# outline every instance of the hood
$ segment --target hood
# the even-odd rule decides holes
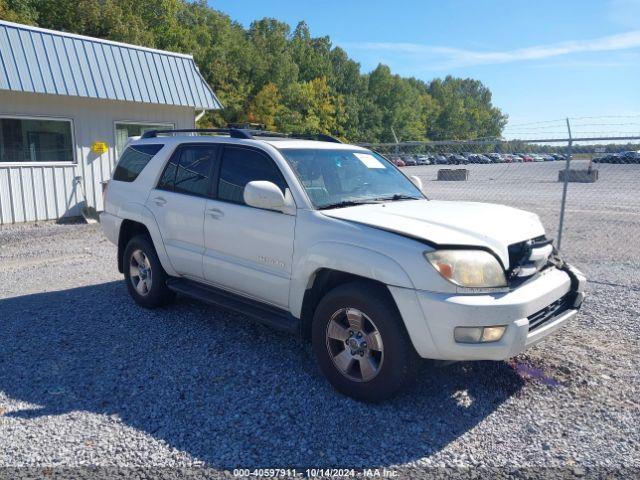
[[[351,221],[415,238],[439,245],[479,246],[491,249],[501,260],[507,269],[509,266],[508,246],[513,244],[544,235],[544,229],[537,215],[529,212],[497,204],[469,202],[423,200],[411,200],[372,204],[368,204],[322,211],[322,213],[333,218]]]

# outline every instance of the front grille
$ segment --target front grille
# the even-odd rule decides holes
[[[548,239],[544,236],[540,236],[529,240],[510,245],[508,246],[509,262],[508,278],[510,286],[515,287],[549,265],[549,257],[553,252],[552,241]]]
[[[539,328],[568,309],[573,305],[575,298],[575,293],[568,293],[546,307],[528,317],[529,323],[529,332]]]

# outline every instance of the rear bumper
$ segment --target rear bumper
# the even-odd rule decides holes
[[[540,341],[563,326],[575,316],[583,301],[586,279],[583,274],[573,267],[567,265],[564,269],[550,268],[543,272],[535,279],[510,292],[491,294],[446,294],[390,287],[415,348],[421,357],[446,360],[499,360],[509,358]],[[457,343],[454,338],[454,328],[459,327],[492,326],[506,325],[505,333],[499,341],[488,343]],[[530,317],[533,322],[530,329]]]
[[[121,218],[106,212],[102,212],[99,217],[101,226],[104,233],[108,240],[118,246],[118,241],[120,229],[123,219]]]

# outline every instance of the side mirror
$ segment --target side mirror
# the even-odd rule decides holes
[[[410,176],[410,179],[415,186],[417,186],[422,192],[423,186],[421,179],[417,176],[414,175]]]
[[[268,181],[251,181],[245,185],[243,196],[245,203],[250,206],[263,209],[279,211],[283,211],[285,207],[285,198],[280,188],[273,183]]]

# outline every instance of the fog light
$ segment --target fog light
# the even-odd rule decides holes
[[[461,343],[479,343],[481,340],[483,332],[483,327],[456,327],[454,331],[454,337],[456,342]]]
[[[506,326],[490,326],[488,327],[456,327],[454,330],[454,338],[457,343],[487,343],[499,341],[502,337],[506,329]]]
[[[502,337],[505,331],[506,327],[504,326],[492,326],[490,327],[485,327],[483,331],[482,338],[482,342],[494,342],[499,341]]]

